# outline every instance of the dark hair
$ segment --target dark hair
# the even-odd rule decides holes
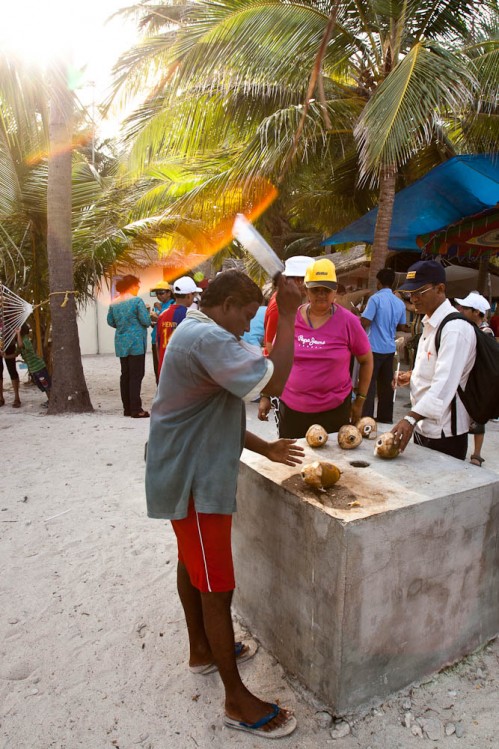
[[[20,331],[21,335],[24,336],[29,335],[30,333],[30,328],[28,324],[27,323],[23,323],[21,326]]]
[[[121,278],[116,282],[115,286],[117,293],[123,293],[128,291],[132,287],[140,283],[140,279],[133,275],[126,275]]]
[[[383,287],[393,287],[395,279],[395,273],[393,269],[387,268],[383,268],[377,273],[376,278],[381,283]]]
[[[242,271],[230,270],[221,273],[214,278],[209,284],[201,297],[201,308],[209,308],[218,306],[222,304],[230,297],[235,305],[241,307],[251,303],[256,302],[261,305],[263,298],[262,292],[256,284],[246,275]]]

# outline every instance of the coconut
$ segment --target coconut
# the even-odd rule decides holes
[[[356,424],[357,429],[361,432],[363,438],[372,440],[376,439],[377,433],[377,425],[375,420],[371,417],[362,417]]]
[[[400,448],[398,440],[396,440],[394,433],[388,432],[381,435],[376,441],[374,449],[374,455],[386,459],[392,459],[397,457],[400,453]]]
[[[328,461],[316,461],[306,465],[302,468],[301,473],[303,480],[309,485],[315,488],[327,488],[334,485],[339,480],[341,473],[339,469],[332,463]]]
[[[328,438],[328,434],[322,426],[318,424],[313,424],[307,431],[305,436],[308,443],[311,447],[320,447],[326,444]]]
[[[338,432],[338,440],[339,446],[343,449],[352,449],[358,447],[362,441],[362,435],[355,425],[343,425]]]

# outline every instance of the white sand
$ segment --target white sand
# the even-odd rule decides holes
[[[123,418],[118,389],[118,361],[112,356],[85,357],[84,363],[95,414],[49,417],[41,406],[45,397],[23,379],[21,410],[12,410],[10,384],[5,372],[6,406],[0,409],[1,450],[3,473],[0,513],[1,562],[0,749],[13,749],[106,749],[214,747],[267,747],[266,740],[223,729],[221,721],[223,694],[218,674],[195,678],[186,667],[187,647],[181,608],[176,593],[176,554],[173,534],[167,522],[148,520],[145,513],[143,449],[149,421]],[[413,717],[439,717],[442,723],[462,721],[465,738],[447,737],[444,745],[468,748],[498,747],[499,647],[497,643],[412,692]],[[290,684],[276,660],[261,648],[254,659],[241,667],[246,683],[261,697],[295,708],[300,728],[281,744],[296,749],[333,745],[358,749],[418,747],[420,740],[401,724],[403,698],[400,694],[384,705],[380,714],[353,721],[352,735],[332,742],[329,730],[319,727],[315,716],[318,706]],[[144,406],[149,407],[155,388],[151,361],[143,388]],[[497,455],[499,427],[493,424],[487,450]],[[251,405],[249,422],[256,427],[255,408]],[[238,625],[243,638],[249,635]]]

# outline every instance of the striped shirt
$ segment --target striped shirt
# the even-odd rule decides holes
[[[46,367],[45,363],[42,358],[38,356],[34,350],[30,339],[27,335],[22,338],[22,345],[20,349],[20,353],[27,366],[30,373],[39,372]]]

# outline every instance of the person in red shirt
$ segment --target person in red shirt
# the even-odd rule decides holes
[[[163,312],[158,318],[156,326],[156,342],[158,358],[158,380],[160,375],[162,365],[167,346],[177,326],[185,319],[188,309],[192,305],[195,293],[199,293],[203,290],[198,287],[191,277],[185,275],[173,283],[173,294],[176,302]]]
[[[306,301],[306,289],[304,283],[304,278],[308,267],[313,264],[314,258],[307,256],[294,256],[286,260],[283,275],[293,280],[298,287],[302,297],[302,302]],[[274,292],[267,307],[264,320],[264,331],[263,352],[266,357],[271,353],[277,329],[278,319],[278,310],[276,300],[276,292]],[[279,398],[275,397],[270,398],[266,395],[261,395],[259,406],[258,419],[264,421],[268,420],[268,413],[271,407],[273,408],[277,431],[279,431]]]
[[[499,339],[499,304],[497,304],[495,311],[489,322],[490,327],[493,331],[495,337]]]

